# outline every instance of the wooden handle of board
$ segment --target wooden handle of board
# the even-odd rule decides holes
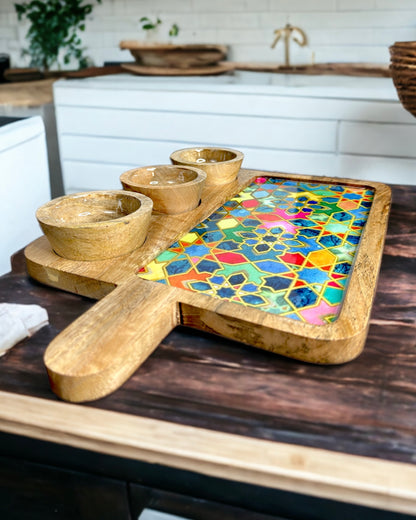
[[[136,278],[117,288],[74,322],[57,336],[50,344],[45,352],[44,359],[52,389],[58,396],[67,401],[76,402],[90,401],[106,396],[121,386],[148,357],[160,343],[180,322],[178,306],[175,296],[175,291],[165,285]]]

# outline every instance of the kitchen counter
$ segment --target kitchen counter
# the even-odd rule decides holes
[[[341,366],[319,366],[305,364],[217,337],[182,328],[175,329],[123,387],[100,401],[79,405],[60,402],[50,390],[41,355],[54,336],[93,304],[92,300],[44,287],[26,277],[22,252],[14,258],[13,272],[0,278],[0,301],[40,304],[48,309],[51,324],[21,343],[0,360],[0,447],[1,511],[6,518],[7,507],[24,508],[27,499],[42,519],[54,517],[51,508],[59,509],[61,518],[71,518],[70,511],[81,517],[120,518],[136,517],[146,504],[190,518],[239,518],[366,519],[403,519],[416,514],[416,386],[414,381],[416,336],[416,187],[393,185],[393,201],[377,293],[364,352],[357,360]]]
[[[57,80],[56,79],[47,79],[34,81],[6,83],[0,84],[0,105],[3,105],[17,107],[35,107],[51,103],[53,102],[52,84]]]

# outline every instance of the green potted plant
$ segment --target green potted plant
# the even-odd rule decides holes
[[[145,16],[143,16],[139,21],[141,25],[141,28],[146,31],[151,31],[156,29],[162,22],[161,20],[158,16],[155,21],[152,21],[149,17]]]
[[[22,55],[29,55],[31,59],[30,66],[39,67],[46,72],[56,65],[60,68],[60,55],[62,54],[63,64],[69,64],[72,57],[78,61],[79,68],[87,67],[87,60],[83,54],[82,41],[78,35],[78,31],[84,31],[86,17],[93,11],[94,3],[84,3],[84,0],[32,0],[14,5],[19,20],[26,19],[31,23],[26,36],[29,43],[28,48],[22,50]],[[102,0],[93,0],[93,2],[101,3]]]
[[[139,21],[141,28],[145,32],[147,40],[153,40],[157,38],[159,26],[162,24],[162,20],[158,16],[153,20],[147,16],[143,16]],[[173,23],[169,30],[168,34],[170,38],[178,36],[179,32],[179,26],[175,23]]]

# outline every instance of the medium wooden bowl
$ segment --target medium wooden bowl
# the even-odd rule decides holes
[[[190,211],[197,207],[199,204],[206,179],[206,174],[201,170],[195,167],[168,165],[155,165],[133,169],[125,172],[119,177],[124,189],[141,193],[149,197],[153,200],[153,207],[155,211],[168,214],[177,214]]]
[[[67,259],[91,261],[117,257],[128,253],[141,246],[145,240],[150,222],[152,207],[152,202],[149,198],[137,193],[130,193],[120,190],[112,191],[96,191],[79,193],[60,197],[53,200],[40,207],[36,213],[37,219],[53,250],[59,255]]]
[[[196,148],[188,148],[177,150],[170,155],[170,159],[173,164],[180,165],[197,167],[202,169],[207,175],[206,185],[217,185],[226,184],[236,179],[242,163],[244,156],[242,152],[228,148],[206,147],[198,147]]]

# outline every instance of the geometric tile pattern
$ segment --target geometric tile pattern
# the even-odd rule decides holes
[[[250,186],[239,193],[161,254],[137,274],[143,278],[156,281],[305,322],[322,325],[335,320],[339,313],[355,255],[373,198],[373,190],[362,187],[347,186],[342,184],[310,183],[284,179],[259,177]]]

